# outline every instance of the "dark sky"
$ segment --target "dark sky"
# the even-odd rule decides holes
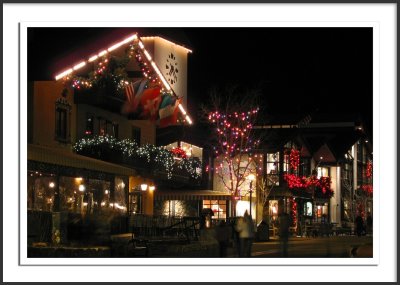
[[[222,87],[234,84],[244,88],[259,88],[262,94],[262,108],[265,114],[272,117],[284,114],[305,114],[312,112],[333,114],[339,118],[348,114],[355,115],[360,114],[372,133],[372,28],[366,28],[73,28],[29,28],[28,33],[28,76],[30,80],[52,80],[55,74],[63,70],[67,66],[78,61],[134,32],[139,32],[139,36],[159,35],[192,49],[193,53],[189,54],[188,71],[188,108],[195,119],[199,104],[208,100],[209,90],[214,87]]]

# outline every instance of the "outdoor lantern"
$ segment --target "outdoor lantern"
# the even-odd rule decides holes
[[[155,189],[155,187],[156,186],[153,185],[149,186],[149,190],[152,191],[156,190]]]
[[[83,184],[79,185],[79,189],[78,187],[79,191],[83,192],[85,190],[85,186]]]
[[[49,185],[50,188],[54,188],[55,185],[54,182],[50,182]]]
[[[141,184],[141,186],[140,186],[142,191],[146,191],[148,187],[148,185],[146,184]]]

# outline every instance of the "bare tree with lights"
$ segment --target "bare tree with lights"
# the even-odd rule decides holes
[[[256,122],[259,109],[254,104],[257,95],[257,91],[249,91],[237,97],[237,89],[233,88],[227,91],[228,96],[222,96],[218,93],[212,93],[213,111],[208,112],[208,120],[215,129],[215,138],[213,146],[213,153],[215,158],[214,165],[214,172],[219,180],[232,197],[232,213],[236,214],[236,202],[251,191],[256,192],[248,186],[249,177],[255,177],[258,171],[262,171],[262,154],[256,153],[260,140],[254,133],[253,126]]]

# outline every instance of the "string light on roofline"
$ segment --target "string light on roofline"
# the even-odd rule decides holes
[[[86,61],[82,61],[82,62],[67,70],[55,76],[55,80],[57,81],[62,78],[68,75],[74,71],[79,69],[86,65],[87,62],[92,62],[103,56],[109,52],[114,50],[120,47],[125,44],[137,39],[138,38],[137,34],[133,34],[122,41],[113,45],[107,49],[100,52],[96,55],[92,56]]]
[[[56,81],[70,74],[75,70],[79,69],[86,65],[87,62],[92,62],[112,51],[130,42],[139,38],[136,33],[120,42],[113,45],[107,49],[100,52],[96,55],[90,57],[87,61],[83,61],[71,68],[55,76]],[[142,49],[145,56],[152,66],[167,91],[171,91],[172,89],[161,72],[149,53],[145,48],[143,42],[139,39],[138,45]],[[189,124],[192,124],[192,120],[187,114],[187,113],[181,104],[178,104],[179,109]],[[147,78],[148,76],[146,72],[144,72],[144,76]],[[192,52],[191,50],[186,49],[187,51]]]

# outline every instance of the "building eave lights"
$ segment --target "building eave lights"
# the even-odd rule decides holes
[[[183,49],[188,53],[193,53],[193,51],[183,46],[172,42],[168,40],[158,36],[153,36],[149,37],[142,37],[142,39],[154,39],[156,38],[173,45]]]
[[[84,66],[89,62],[93,62],[99,58],[112,51],[117,49],[122,46],[130,42],[139,38],[137,34],[133,34],[127,38],[122,41],[115,44],[108,48],[103,50],[96,55],[92,55],[87,61],[83,61],[77,64],[72,68],[68,69],[61,73],[55,76],[56,81],[65,77],[70,74],[74,71],[78,70]],[[140,39],[138,45],[143,51],[147,59],[151,64],[161,81],[164,87],[169,91],[173,90],[172,89],[156,64],[152,59],[151,55],[145,48],[143,43]],[[177,105],[183,116],[185,116],[185,120],[190,124],[192,124],[192,121],[185,110],[181,104]],[[193,52],[192,51],[181,46],[177,45],[178,46],[185,49],[189,52]],[[173,44],[175,44],[159,37],[156,37]],[[150,37],[145,37],[148,38]]]

